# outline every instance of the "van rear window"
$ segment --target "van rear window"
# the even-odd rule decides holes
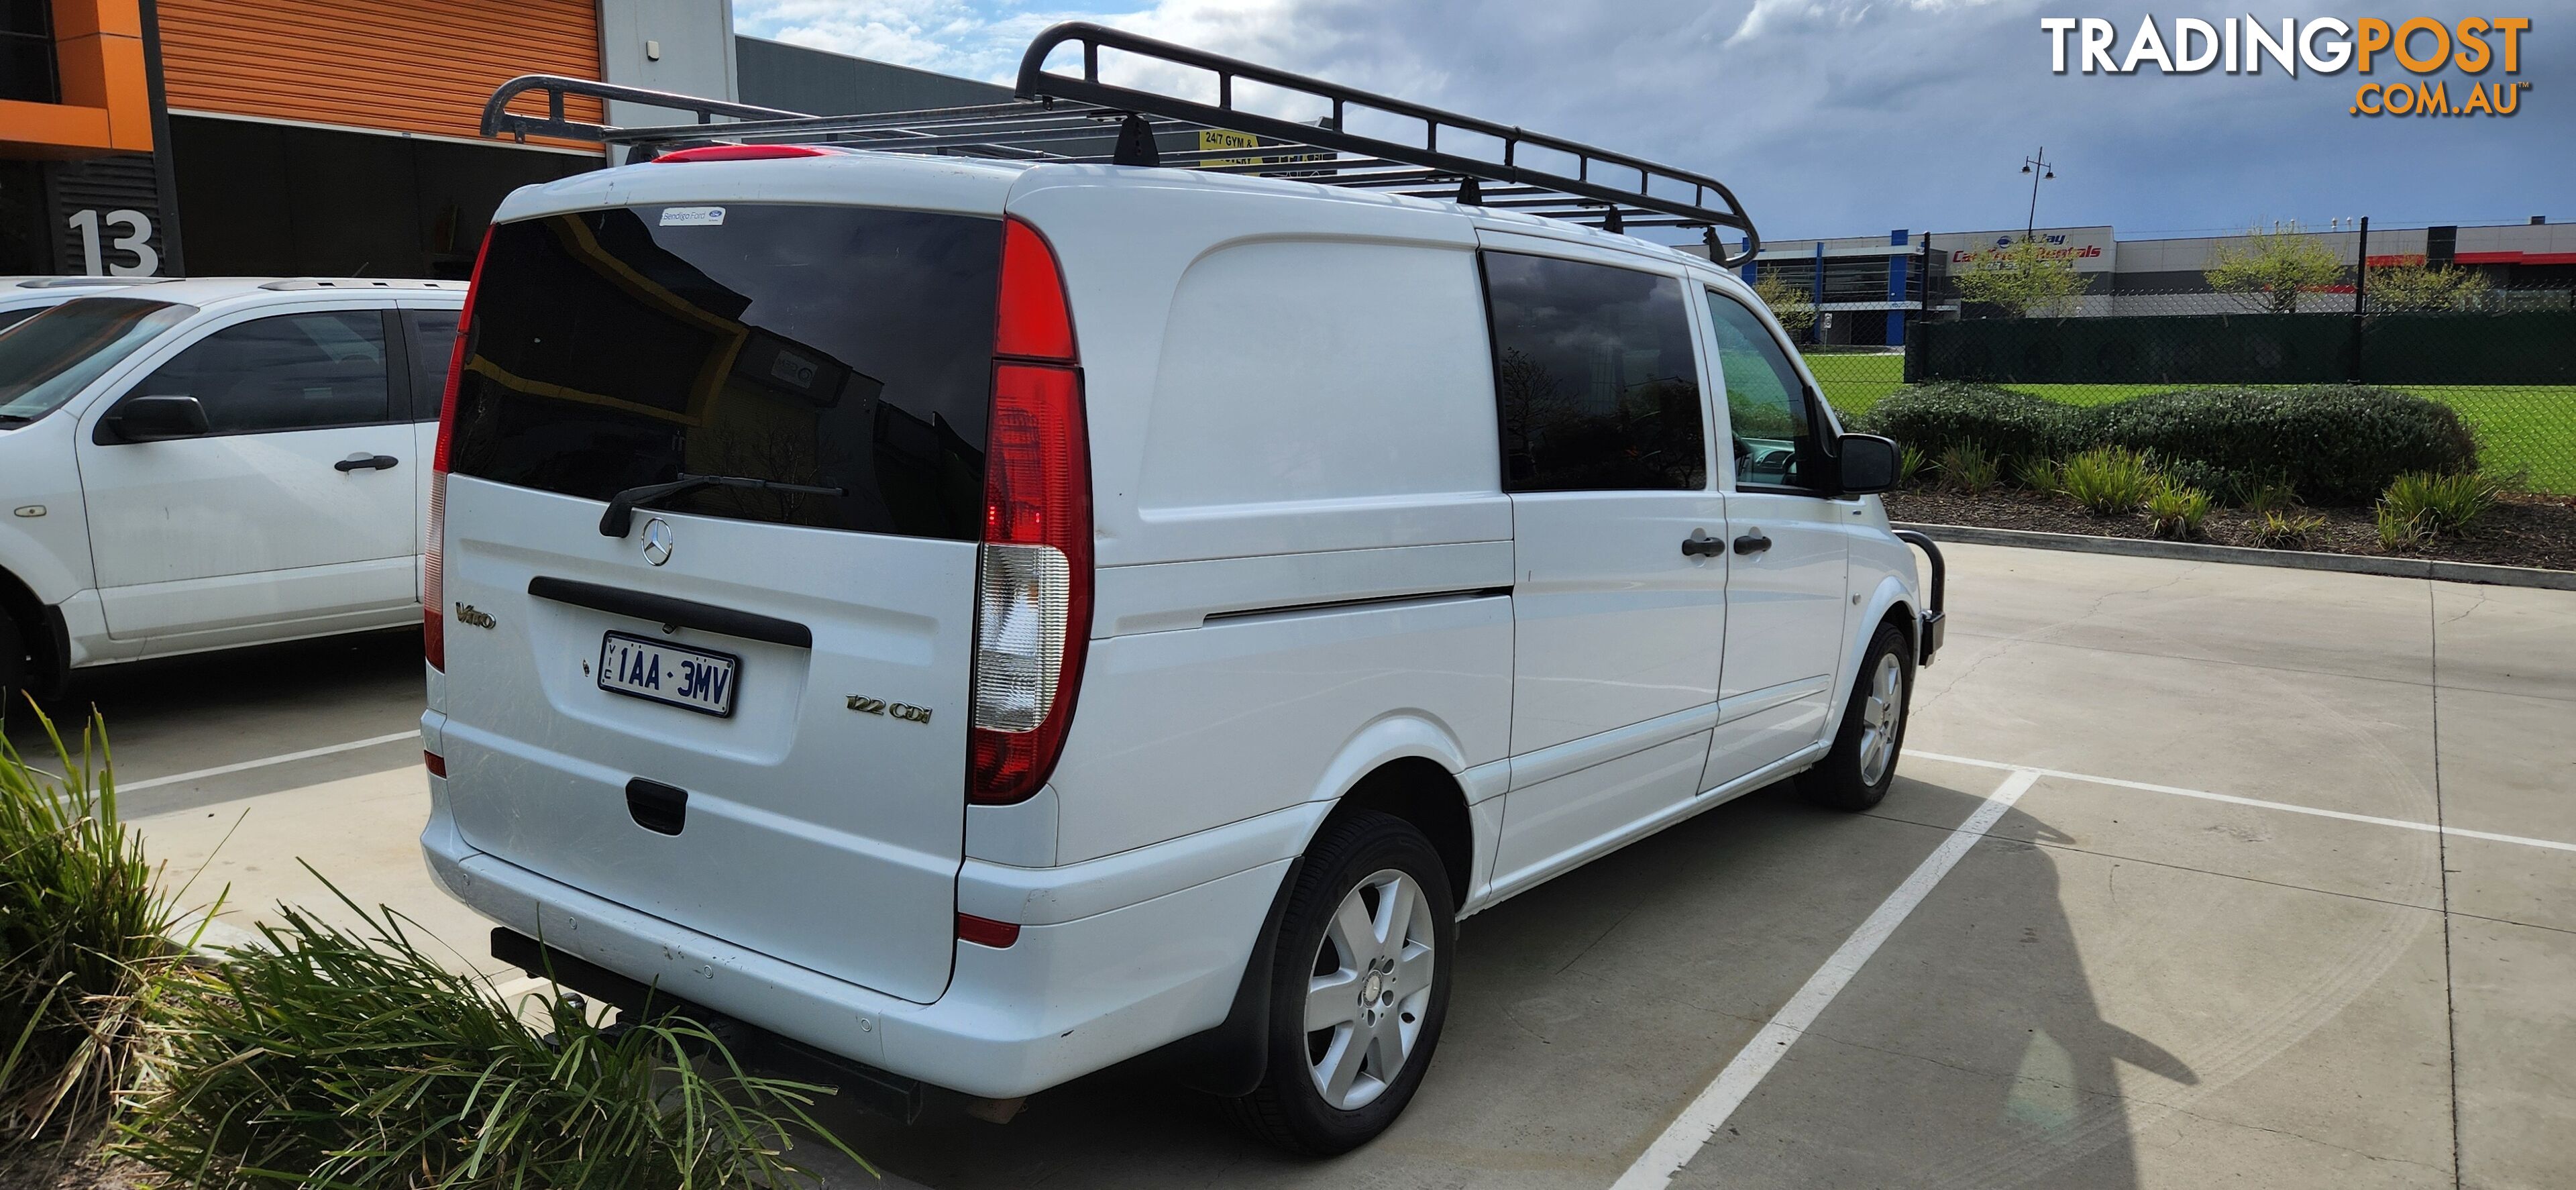
[[[842,490],[840,497],[734,488],[704,489],[655,504],[678,512],[826,528],[972,541],[980,528],[989,376],[1002,229],[999,219],[852,207],[745,204],[601,209],[496,225],[475,297],[450,458],[452,473],[591,499],[692,474],[738,476]]]

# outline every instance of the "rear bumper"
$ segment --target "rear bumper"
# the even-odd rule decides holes
[[[1003,1099],[1034,1093],[1206,1029],[1225,1019],[1273,894],[1324,805],[1302,807],[1118,856],[1119,879],[1105,885],[1091,863],[1047,870],[1006,868],[969,860],[959,882],[959,908],[990,917],[998,905],[1017,904],[1027,912],[1001,918],[1025,923],[1015,944],[998,949],[960,942],[949,986],[934,1004],[910,1002],[760,954],[590,894],[466,846],[445,810],[443,781],[433,779],[433,815],[421,841],[431,873],[449,894],[503,927],[596,967],[856,1064],[970,1095]],[[1203,871],[1213,858],[1232,871],[1173,891],[1103,908],[1097,903],[1108,888],[1136,888],[1127,874],[1141,868]],[[817,906],[812,928],[827,929],[849,906]]]

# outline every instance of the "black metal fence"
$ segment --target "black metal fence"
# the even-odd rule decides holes
[[[1995,384],[2087,406],[2184,387],[2364,384],[2403,389],[2452,406],[2480,435],[2483,466],[2545,492],[2576,495],[2576,299],[2564,288],[2487,291],[2455,297],[2446,309],[2394,309],[2344,293],[2303,294],[2282,303],[2296,312],[2269,312],[2263,296],[2196,293],[2087,295],[2056,316],[1931,319],[1913,324],[1902,352],[1811,352],[1806,360],[1838,410],[1854,415],[1906,384],[1954,381]]]

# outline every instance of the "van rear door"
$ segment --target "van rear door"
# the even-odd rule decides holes
[[[496,225],[474,294],[448,447],[442,584],[448,793],[462,837],[477,849],[608,899],[788,962],[919,1002],[937,999],[950,975],[964,812],[979,531],[1002,220],[839,205],[615,206]],[[639,504],[628,518],[603,515],[621,492]]]

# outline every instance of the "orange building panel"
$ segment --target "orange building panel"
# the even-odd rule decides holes
[[[166,100],[172,109],[470,138],[478,137],[481,107],[500,83],[521,74],[544,73],[595,79],[600,75],[599,29],[595,0],[327,0],[161,0],[158,9]],[[572,101],[566,111],[574,119],[600,120],[597,101]]]

